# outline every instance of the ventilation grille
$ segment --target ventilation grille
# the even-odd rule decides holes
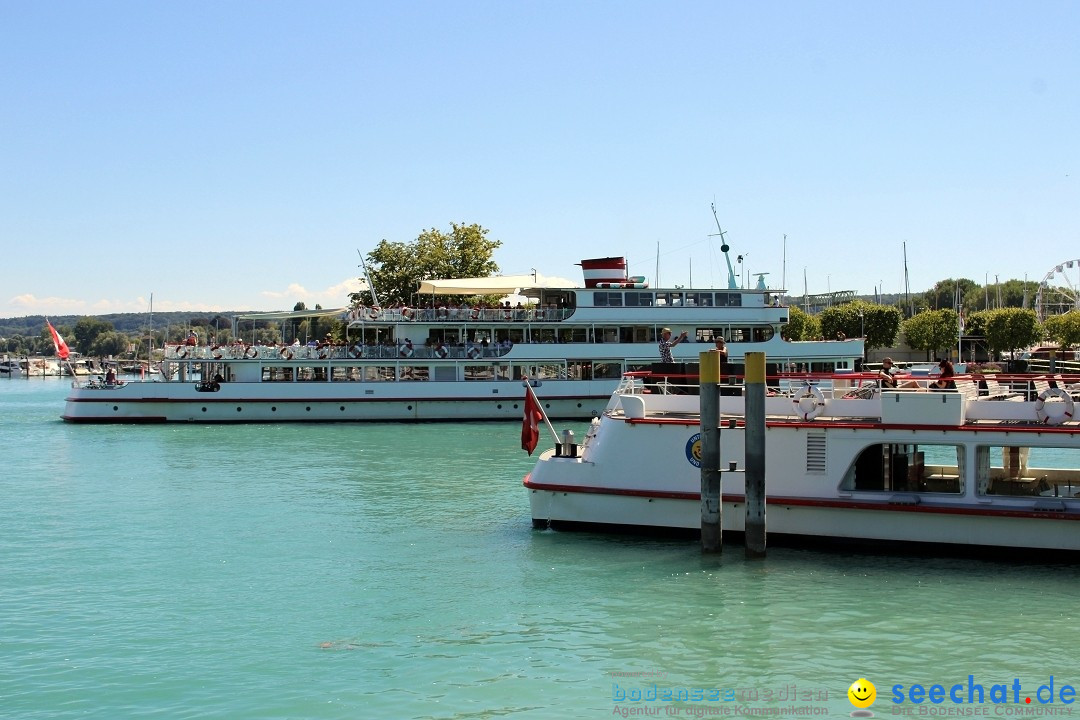
[[[811,433],[806,436],[806,470],[807,474],[825,475],[826,471],[826,436],[823,434],[815,434]]]

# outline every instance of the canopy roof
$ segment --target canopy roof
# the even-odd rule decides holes
[[[263,312],[247,313],[235,316],[239,320],[284,320],[298,318],[325,317],[343,315],[349,312],[348,308],[333,309],[290,311]]]
[[[422,294],[449,295],[502,295],[511,294],[523,289],[544,288],[548,287],[559,288],[567,287],[566,281],[558,278],[546,278],[539,275],[527,274],[523,275],[511,275],[475,278],[441,279],[426,280],[421,282],[418,292]]]

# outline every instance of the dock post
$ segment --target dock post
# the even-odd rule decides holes
[[[744,431],[745,449],[745,493],[746,505],[745,530],[745,552],[747,558],[763,558],[766,554],[766,498],[765,475],[765,399],[766,393],[765,352],[747,352],[745,356],[745,427]]]
[[[701,553],[722,553],[722,481],[720,465],[719,392],[720,370],[720,359],[718,351],[700,352],[700,401],[701,464],[700,469],[701,491]]]

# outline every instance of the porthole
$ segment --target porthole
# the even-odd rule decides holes
[[[413,407],[414,406],[410,405],[406,407],[408,411],[412,411]]]
[[[201,409],[203,413],[207,412],[207,408],[205,406]]]
[[[309,412],[311,411],[311,407],[309,406],[307,406],[306,409],[307,412]]]
[[[502,408],[502,404],[498,404],[497,407],[498,410],[501,410]]]
[[[241,412],[242,411],[242,407],[239,406],[236,408],[237,412]]]
[[[340,406],[340,411],[344,412],[346,410],[345,406]]]
[[[272,406],[271,409],[272,412],[276,412],[277,409],[276,406]]]

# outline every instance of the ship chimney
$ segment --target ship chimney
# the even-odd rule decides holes
[[[623,283],[627,281],[625,257],[609,257],[605,258],[581,260],[580,264],[583,270],[584,279],[586,288],[592,288],[597,287],[597,283]]]

